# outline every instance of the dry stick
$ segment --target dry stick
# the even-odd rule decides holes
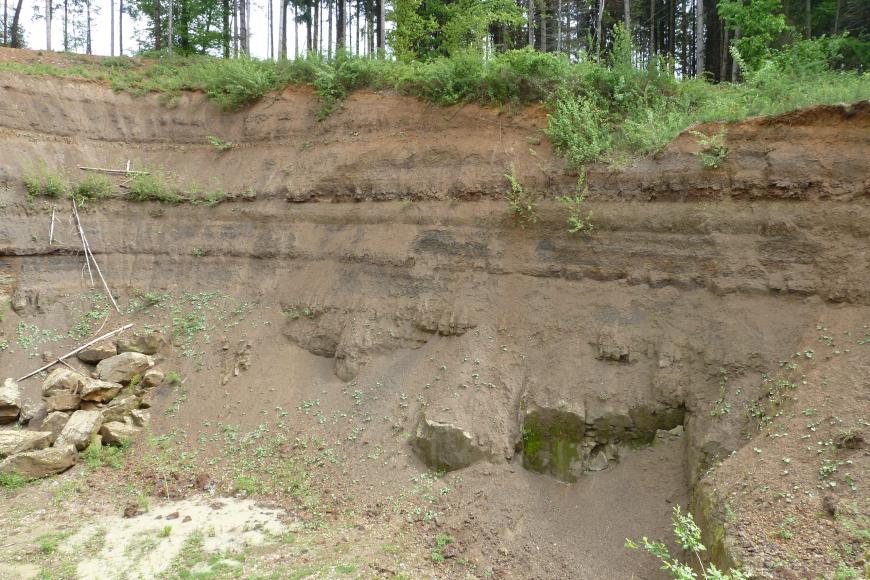
[[[132,322],[108,333],[99,336],[51,362],[36,370],[16,380],[18,381],[22,381],[45,370],[58,363],[76,354],[82,350],[100,341],[121,333],[126,330],[132,327]]]
[[[116,302],[106,281],[102,274],[99,266],[94,256],[84,233],[81,227],[79,217],[76,206],[75,200],[73,198],[72,202],[76,218],[85,248],[86,254],[86,259],[90,258],[93,263],[98,275],[101,280],[106,293],[115,309],[120,314],[121,312],[119,307]]]
[[[141,175],[148,175],[150,172],[139,171],[135,171],[123,169],[111,169],[105,168],[89,167],[79,166],[78,168],[82,170],[101,173],[114,174]]]
[[[49,239],[49,243],[50,247],[52,244],[55,221],[55,208],[52,208],[51,221],[50,226]]]
[[[94,283],[93,275],[88,256],[87,244],[79,218],[75,201],[73,197],[72,202],[73,214],[78,232],[81,240],[86,261],[86,265],[90,279],[90,283],[93,287]]]

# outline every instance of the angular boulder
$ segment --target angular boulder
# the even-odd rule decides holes
[[[420,419],[410,444],[415,453],[425,464],[434,469],[451,471],[465,467],[485,458],[487,454],[483,448],[477,445],[472,434],[458,426],[450,423],[431,420],[424,416]]]
[[[102,380],[114,383],[129,384],[132,379],[137,375],[141,377],[148,369],[154,365],[153,359],[149,356],[135,352],[125,352],[99,362],[96,369],[99,377]]]
[[[156,369],[150,369],[145,372],[142,382],[142,386],[145,388],[154,388],[160,386],[164,381],[164,373]]]
[[[143,427],[147,426],[151,419],[151,415],[149,411],[144,409],[135,409],[130,412],[129,416],[131,421],[134,426],[139,427]]]
[[[10,378],[6,378],[0,388],[0,424],[13,422],[16,421],[20,413],[21,403],[21,389],[17,382]]]
[[[27,451],[43,449],[49,446],[52,440],[52,432],[43,432],[19,430],[0,430],[0,458]]]
[[[81,400],[79,395],[68,392],[57,392],[46,399],[46,409],[49,414],[56,411],[71,411],[76,410],[80,406]]]
[[[81,361],[90,364],[96,364],[105,359],[109,358],[118,354],[116,346],[111,341],[102,341],[86,348],[78,352],[76,356]]]
[[[133,352],[149,355],[153,355],[166,346],[166,340],[158,330],[150,333],[136,333],[131,336],[119,339],[116,343],[118,353]]]
[[[35,479],[62,472],[74,465],[77,459],[76,449],[72,446],[55,446],[39,450],[23,452],[11,456],[0,462],[0,474],[10,475],[15,474],[22,476],[26,479]]]
[[[140,406],[140,400],[137,396],[130,394],[124,394],[115,399],[107,406],[100,411],[104,422],[111,422],[124,421],[124,419]]]
[[[132,440],[140,430],[139,428],[126,422],[114,421],[112,422],[104,423],[100,429],[100,433],[103,443],[110,445],[122,445]]]
[[[51,433],[51,441],[54,442],[60,434],[68,421],[71,414],[60,412],[52,412],[45,418],[40,427],[41,431],[46,431]]]
[[[123,387],[120,384],[96,379],[85,378],[82,384],[81,397],[83,401],[90,401],[102,403],[108,402],[116,397]]]
[[[81,386],[81,382],[85,377],[79,373],[73,371],[64,367],[60,367],[51,372],[43,382],[42,389],[42,394],[44,398],[56,393],[77,393]]]
[[[71,445],[80,451],[86,448],[90,442],[92,436],[98,432],[103,422],[102,414],[98,411],[89,411],[79,410],[72,414],[57,439],[55,445],[61,447]]]
[[[23,401],[21,407],[19,421],[23,424],[27,424],[35,420],[40,420],[46,416],[47,412],[47,405],[42,399],[35,401],[28,398]]]

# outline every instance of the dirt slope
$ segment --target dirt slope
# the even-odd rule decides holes
[[[78,341],[67,332],[79,324],[109,328],[128,321],[173,337],[160,365],[186,376],[185,383],[164,389],[155,403],[153,433],[136,443],[124,470],[75,468],[57,479],[79,491],[39,514],[32,498],[53,496],[51,481],[5,497],[22,515],[3,522],[20,546],[0,562],[55,567],[69,562],[33,551],[34,533],[63,521],[68,527],[98,511],[116,514],[136,498],[131,481],[160,502],[209,490],[269,500],[305,524],[297,547],[254,548],[248,566],[335,576],[338,563],[352,560],[360,577],[657,578],[656,564],[621,547],[626,536],[667,537],[672,506],[688,506],[697,481],[730,491],[739,472],[730,451],[751,456],[752,412],[769,387],[760,377],[806,347],[817,326],[834,317],[856,334],[870,319],[869,107],[827,108],[729,127],[727,162],[718,171],[701,168],[695,138],[685,134],[659,154],[618,170],[596,168],[590,173],[594,236],[570,235],[559,203],[542,201],[539,223],[523,230],[506,214],[504,174],[514,165],[523,184],[551,195],[571,189],[575,180],[541,137],[544,115],[536,110],[509,117],[473,106],[444,110],[392,95],[356,94],[339,113],[318,124],[311,93],[293,88],[237,114],[220,114],[199,95],[184,95],[169,108],[154,97],[134,98],[97,85],[0,73],[0,293],[14,304],[0,324],[0,376],[18,376],[38,366],[45,350],[57,354]],[[256,193],[256,199],[203,207],[136,204],[120,199],[87,205],[82,216],[91,244],[125,312],[113,314],[87,286],[66,201],[25,200],[20,180],[31,164],[44,162],[78,177],[78,165],[121,167],[129,158],[140,168],[161,167],[188,183]],[[531,418],[555,415],[580,421],[585,466],[605,460],[570,484],[526,469]],[[469,432],[468,449],[479,461],[435,479],[414,446],[425,420]],[[846,417],[850,392],[870,389],[866,364],[830,372],[826,415]],[[860,555],[838,555],[783,563],[776,571],[829,575],[838,564],[857,566]],[[734,504],[742,538],[769,533],[768,506]],[[721,561],[740,556],[731,518],[714,547]],[[47,246],[51,208],[60,213],[59,243]],[[212,134],[237,145],[218,153],[204,139]],[[714,522],[724,503],[709,500],[705,522]],[[659,430],[651,446],[629,438]],[[819,533],[819,554],[837,535]],[[850,421],[866,420],[866,409],[851,409]],[[866,501],[861,487],[844,501]],[[31,397],[40,385],[34,380],[24,383]],[[867,453],[851,458],[866,470]],[[454,541],[439,547],[439,533]]]

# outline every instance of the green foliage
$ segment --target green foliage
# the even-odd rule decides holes
[[[129,443],[126,442],[119,446],[104,446],[93,440],[81,455],[82,460],[89,469],[98,469],[106,466],[115,469],[119,469],[124,466],[125,457],[129,448]]]
[[[445,561],[445,557],[443,553],[444,548],[456,541],[450,534],[444,533],[439,533],[435,539],[435,545],[431,552],[431,558],[434,563],[441,563]]]
[[[37,541],[40,553],[49,556],[55,553],[61,541],[71,534],[68,532],[48,532],[37,537]]]
[[[81,206],[89,200],[99,200],[111,197],[114,191],[114,186],[110,179],[101,175],[89,175],[84,179],[73,187],[71,194],[75,200],[77,205]]]
[[[588,185],[582,176],[578,182],[576,191],[573,196],[563,196],[559,198],[560,203],[565,207],[567,214],[568,231],[572,234],[582,232],[590,236],[594,230],[594,226],[591,221],[592,213],[584,209],[585,203],[588,196]]]
[[[599,99],[593,96],[575,95],[563,90],[557,96],[554,102],[553,111],[548,117],[548,127],[547,132],[555,148],[573,164],[579,166],[597,159],[610,149],[612,138],[607,116],[607,105]]]
[[[700,158],[704,167],[708,169],[718,169],[727,157],[729,151],[725,143],[727,135],[727,129],[723,126],[718,133],[711,135],[707,135],[698,131],[691,131],[691,134],[697,138],[701,149],[697,154]]]
[[[221,152],[226,151],[231,149],[235,146],[232,142],[228,142],[216,136],[207,136],[206,138],[209,144],[216,150]]]
[[[740,29],[740,38],[732,41],[732,46],[736,48],[750,69],[755,70],[770,54],[772,45],[781,33],[789,29],[786,23],[785,16],[782,12],[782,0],[718,0],[718,14],[731,30]]]
[[[699,564],[702,578],[706,580],[747,580],[747,576],[739,570],[733,570],[726,572],[718,570],[712,563],[704,567],[701,557],[701,553],[707,551],[701,540],[701,531],[695,522],[691,513],[682,514],[680,507],[676,506],[673,511],[672,522],[675,539],[678,546],[684,550],[694,555]],[[652,555],[662,563],[661,569],[666,571],[673,578],[679,580],[694,580],[699,577],[692,566],[679,560],[671,555],[665,543],[660,541],[656,541],[643,537],[639,544],[630,539],[626,539],[625,547],[631,549],[640,549]]]
[[[16,489],[24,487],[28,481],[23,476],[17,473],[0,473],[0,489],[6,488],[7,489]]]
[[[185,200],[171,188],[165,176],[160,173],[142,173],[134,176],[131,180],[129,186],[129,197],[136,201],[156,201],[168,203],[179,203]]]
[[[537,209],[537,196],[526,190],[519,181],[516,175],[515,168],[512,167],[511,174],[504,174],[510,184],[510,190],[505,194],[509,207],[509,212],[519,224],[523,228],[529,225],[535,224],[538,220]]]
[[[42,164],[37,168],[30,171],[23,177],[24,184],[28,197],[44,196],[55,198],[61,197],[65,195],[69,186],[63,175],[50,171],[46,165]]]

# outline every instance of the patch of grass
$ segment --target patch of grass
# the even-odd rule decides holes
[[[13,489],[18,489],[24,487],[28,481],[23,476],[17,473],[2,473],[0,476],[0,488]]]
[[[170,525],[166,525],[158,531],[157,536],[160,538],[168,538],[171,534],[172,530],[172,526]]]
[[[111,197],[115,191],[115,187],[111,180],[105,176],[101,175],[88,175],[85,179],[75,185],[71,191],[71,195],[79,206],[84,205],[89,199],[94,201]]]
[[[166,382],[172,385],[177,385],[181,383],[183,379],[183,377],[179,372],[172,370],[166,373],[165,378]]]
[[[37,537],[37,543],[40,552],[44,555],[49,556],[55,553],[61,541],[71,534],[68,532],[48,532]]]
[[[134,176],[131,180],[129,186],[129,198],[138,201],[156,201],[164,203],[180,203],[186,200],[180,195],[170,186],[167,177],[161,173],[142,173]]]
[[[449,534],[443,533],[439,533],[435,539],[435,545],[431,552],[431,560],[436,563],[441,563],[445,561],[443,553],[444,548],[451,544],[456,540]]]
[[[81,454],[82,460],[88,468],[95,470],[104,467],[109,467],[113,469],[119,469],[123,467],[129,447],[129,443],[123,443],[119,446],[106,446],[93,442]]]
[[[50,171],[45,164],[29,171],[23,178],[25,188],[28,198],[40,196],[55,198],[63,197],[67,192],[69,188],[68,183],[61,173]]]

